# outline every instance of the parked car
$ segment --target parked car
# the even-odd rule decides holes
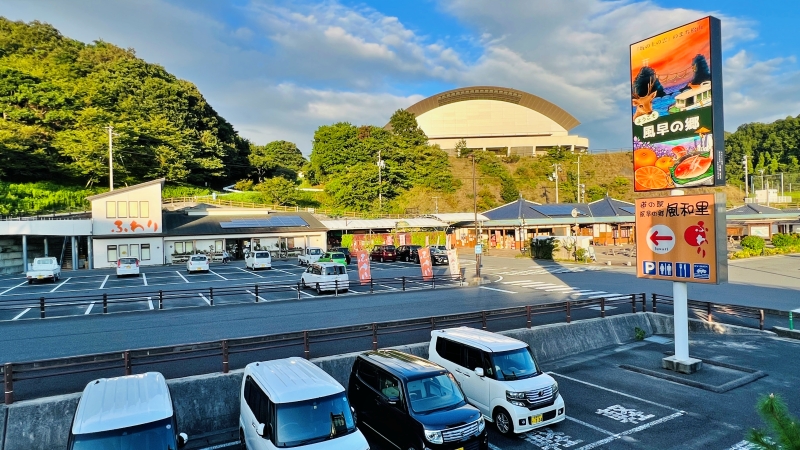
[[[140,273],[139,262],[138,258],[132,257],[124,257],[117,260],[116,270],[116,274],[117,278],[123,276],[134,275],[139,277]]]
[[[358,430],[343,386],[319,367],[303,358],[292,358],[250,363],[245,368],[240,394],[239,434],[243,447],[252,450],[272,450],[285,447],[319,450],[370,450],[364,435]]]
[[[317,262],[335,262],[343,264],[348,264],[347,259],[344,253],[338,252],[325,252],[322,257]]]
[[[493,421],[501,434],[521,433],[565,420],[565,406],[556,381],[540,369],[529,346],[524,342],[498,334],[466,327],[431,331],[429,350],[430,360],[445,367],[454,374],[470,403]]]
[[[301,265],[308,265],[317,262],[323,254],[323,250],[318,247],[307,247],[298,257],[298,263]]]
[[[200,254],[192,254],[188,259],[186,265],[188,273],[197,272],[202,272],[200,271],[209,272],[210,270],[210,263],[209,259],[206,255]]]
[[[449,260],[447,255],[446,246],[429,246],[430,251],[431,261],[432,265],[443,264],[448,264]]]
[[[386,261],[396,261],[396,249],[394,245],[378,245],[372,248],[370,255],[370,260],[383,262]]]
[[[271,255],[269,251],[263,250],[258,250],[249,253],[245,259],[245,266],[250,269],[254,271],[257,269],[271,269]]]
[[[346,258],[346,264],[350,264],[351,262],[351,256],[350,249],[347,247],[335,247],[337,248],[332,248],[331,251],[335,252],[339,252],[344,254]]]
[[[35,258],[33,263],[31,269],[26,272],[26,277],[29,285],[36,281],[48,280],[54,283],[59,279],[61,272],[61,267],[56,258],[54,257],[43,257],[39,258]]]
[[[397,248],[396,256],[398,260],[403,261],[413,261],[418,262],[418,251],[421,246],[417,245],[402,245]]]
[[[488,438],[483,416],[476,408],[468,404],[453,375],[441,366],[421,358],[394,350],[380,350],[363,353],[357,357],[352,368],[349,380],[348,395],[355,411],[358,426],[370,428],[395,448],[404,449],[465,449],[488,450]]]
[[[340,292],[349,290],[349,278],[345,264],[333,262],[318,262],[310,265],[306,271],[301,276],[300,284],[302,288],[309,288],[316,289],[318,295],[324,291],[336,291]]]
[[[89,382],[80,397],[68,438],[67,450],[96,449],[173,449],[182,448],[188,440],[187,434],[177,432],[177,422],[169,390],[164,378],[159,372],[148,373],[111,378],[103,378]]]

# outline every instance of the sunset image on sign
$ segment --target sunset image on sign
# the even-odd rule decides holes
[[[715,126],[722,130],[722,108],[714,102],[721,102],[721,78],[715,55],[719,42],[719,21],[711,16],[631,45],[631,98],[634,158],[634,185],[637,192],[699,186],[711,186],[724,184],[724,178],[715,175],[715,161],[722,149],[721,138],[717,138],[719,148],[715,147]]]

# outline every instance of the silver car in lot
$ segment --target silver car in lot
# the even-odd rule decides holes
[[[124,276],[133,276],[140,277],[140,271],[139,262],[138,258],[132,257],[122,257],[117,260],[116,270],[116,274],[117,278]]]
[[[194,254],[189,257],[186,264],[187,270],[189,273],[198,272],[210,272],[210,262],[209,258],[205,255],[199,254]]]

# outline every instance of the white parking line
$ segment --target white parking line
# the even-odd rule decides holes
[[[18,320],[21,317],[31,310],[31,308],[26,308],[26,309],[12,319],[12,321]]]
[[[16,288],[28,283],[27,279],[26,281],[24,281],[18,285],[12,287],[0,293],[0,296]]]
[[[570,416],[565,416],[565,419],[579,424],[592,429],[601,433],[612,436],[616,433],[601,428],[586,422],[577,419]]]
[[[589,295],[602,294],[604,295],[608,293],[605,291],[588,291],[590,292],[577,293],[573,294],[578,296]]]
[[[103,289],[105,285],[109,278],[109,275],[106,275],[104,279],[99,288],[99,289]]]
[[[391,286],[380,284],[376,285],[379,286],[380,286],[393,290],[397,290],[399,289]]]
[[[89,305],[84,313],[84,315],[86,315],[90,314],[91,310],[92,310],[95,303],[93,300]]]
[[[310,294],[309,294],[305,292],[301,289],[299,292],[304,295],[311,297],[315,297],[314,295]],[[290,289],[297,291],[297,288],[295,287],[294,287]]]
[[[209,268],[209,272],[227,281],[228,279],[217,273],[213,271],[212,272]]]
[[[50,292],[52,293],[65,284],[72,278],[70,277],[69,277],[61,283],[53,288],[53,289],[48,292]]]
[[[259,302],[266,302],[269,301],[260,296],[257,296]],[[246,290],[246,292],[255,297],[256,297],[255,293],[251,292],[250,290]]]
[[[501,450],[500,448],[495,445],[491,443],[488,443],[488,448],[491,450]]]
[[[564,375],[553,372],[546,372],[551,375],[559,377],[589,386],[619,395],[657,406],[666,409],[676,412],[684,413],[684,411],[674,408],[655,402],[638,397],[615,390],[584,381]]]
[[[550,289],[545,289],[545,292],[559,292],[573,291],[577,289],[578,288],[566,286],[561,286],[563,287],[558,287]]]
[[[154,306],[152,301],[152,297],[147,297],[148,305],[150,310],[154,310]]]
[[[198,293],[199,296],[210,306],[211,306],[211,302],[201,293]]]
[[[515,294],[519,292],[493,288],[484,286],[480,286],[480,289],[484,289],[501,292],[506,293]]]
[[[261,278],[266,278],[262,276],[257,274],[252,271],[250,271],[237,267],[236,268],[236,269],[254,276]]]
[[[298,274],[284,270],[273,267],[273,270],[285,273],[291,275],[295,276]]]
[[[232,442],[215,445],[210,447],[205,447],[198,450],[216,450],[229,447],[240,445],[240,441],[237,440]]]
[[[552,284],[546,283],[548,284],[544,284],[537,286],[533,287],[534,289],[539,290],[543,290],[555,287],[565,287],[562,285]]]
[[[606,297],[606,298],[611,297],[616,297],[621,295],[622,294],[614,293],[603,293],[599,295],[590,296],[592,297],[587,297],[587,299],[596,299]]]
[[[189,282],[179,271],[175,271],[175,273],[177,273],[186,283],[190,283]]]
[[[147,278],[145,273],[142,273],[142,277],[144,285],[144,286],[148,286]]]
[[[590,450],[621,438],[649,428],[651,427],[674,419],[680,417],[686,413],[680,411],[668,416],[662,418],[619,433],[599,441],[597,441],[579,448],[578,450]]]

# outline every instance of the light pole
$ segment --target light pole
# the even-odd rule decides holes
[[[382,175],[381,177],[382,170],[385,166],[384,162],[381,158],[381,152],[379,149],[378,154],[378,159],[377,166],[379,170],[379,212],[382,211]]]
[[[113,126],[109,125],[108,127],[104,127],[108,132],[109,166],[109,181],[110,191],[113,191],[114,187],[113,176],[113,135],[117,134],[113,132]]]
[[[476,249],[479,244],[478,224],[477,215],[477,185],[475,167],[475,155],[474,153],[470,155],[472,162],[473,193],[474,215],[474,223],[475,241]],[[476,277],[480,279],[481,254],[476,252]]]
[[[561,164],[555,163],[554,165],[553,163],[554,170],[553,174],[550,176],[553,178],[547,177],[551,179],[551,181],[555,181],[556,195],[556,199],[555,203],[559,203],[559,196],[558,177],[558,173],[561,169]]]
[[[435,214],[438,214],[438,198],[441,198],[437,196],[433,196],[432,198],[434,199],[435,205]]]
[[[743,156],[744,174],[744,181],[746,194],[746,198],[749,197],[748,175],[748,165],[747,161],[748,157],[746,154]]]
[[[581,203],[581,192],[580,173],[580,159],[581,155],[578,155],[577,158],[577,203]]]

